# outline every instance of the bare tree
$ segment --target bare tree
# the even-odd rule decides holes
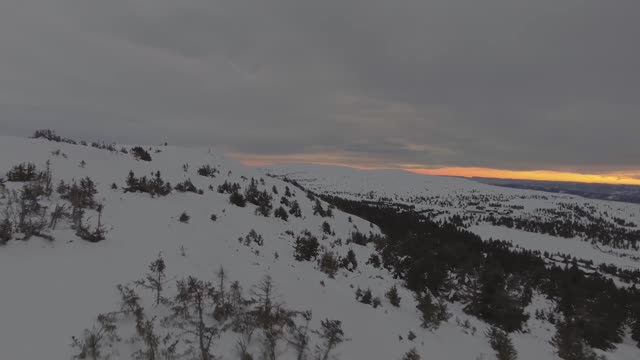
[[[166,265],[162,256],[159,252],[157,259],[152,262],[149,266],[149,273],[145,274],[145,278],[141,280],[135,282],[136,285],[153,291],[155,295],[155,307],[162,303],[166,302],[166,300],[162,295],[163,287],[166,282],[166,276],[165,272],[166,268]]]
[[[77,349],[79,352],[72,357],[75,359],[84,359],[97,360],[102,357],[104,348],[120,340],[116,332],[115,320],[112,314],[100,314],[97,319],[98,324],[90,330],[86,328],[81,338],[72,337],[72,347]]]
[[[271,277],[268,275],[253,289],[252,294],[258,299],[256,300],[257,308],[252,313],[255,317],[257,325],[262,331],[263,358],[270,360],[276,360],[278,344],[284,338],[284,330],[291,322],[292,313],[284,309],[282,305],[274,300],[274,285]]]
[[[210,351],[214,339],[219,336],[219,330],[207,315],[207,311],[215,305],[215,290],[212,284],[190,276],[186,279],[177,281],[177,288],[178,292],[175,297],[175,304],[173,308],[173,315],[169,318],[175,325],[183,330],[183,335],[187,335],[194,338],[197,345],[198,360],[213,360],[214,358]]]
[[[310,329],[309,325],[312,318],[312,311],[306,311],[300,313],[304,321],[301,325],[296,324],[295,322],[291,322],[288,327],[289,337],[288,342],[295,348],[297,355],[297,360],[307,360],[307,352],[310,341],[310,337],[309,335]]]
[[[345,341],[344,333],[342,329],[342,325],[341,321],[337,320],[330,320],[326,319],[321,322],[321,329],[315,332],[324,340],[324,345],[316,347],[317,359],[320,360],[328,360],[331,352],[336,346]]]

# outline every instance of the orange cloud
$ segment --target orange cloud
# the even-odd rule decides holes
[[[528,180],[561,181],[589,183],[596,183],[636,185],[640,185],[640,179],[637,178],[638,173],[617,173],[617,172],[598,174],[588,174],[568,172],[544,170],[528,171],[520,171],[484,168],[446,167],[435,169],[409,169],[409,171],[420,174],[433,175],[459,176],[464,177],[481,177],[507,179]]]
[[[247,166],[259,167],[279,163],[308,163],[351,167],[359,169],[400,169],[418,174],[429,175],[466,177],[481,177],[505,179],[555,181],[628,185],[640,185],[640,170],[624,171],[612,171],[595,174],[582,173],[569,171],[543,170],[523,171],[473,167],[449,167],[427,168],[419,164],[407,164],[389,163],[383,159],[371,158],[364,159],[353,154],[338,152],[333,153],[292,154],[284,155],[267,155],[236,153],[227,154],[237,159]]]

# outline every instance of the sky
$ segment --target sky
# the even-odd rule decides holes
[[[0,133],[25,136],[37,128],[52,128],[64,136],[130,143],[161,143],[215,146],[250,164],[292,161],[328,163],[370,168],[403,168],[420,173],[470,176],[543,177],[596,182],[640,183],[640,49],[638,45],[640,1],[634,0],[328,0],[308,2],[297,0],[2,0],[0,4]]]

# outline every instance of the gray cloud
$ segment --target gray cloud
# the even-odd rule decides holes
[[[125,142],[161,142],[220,146],[239,153],[279,154],[341,152],[353,157],[392,163],[528,169],[540,168],[597,171],[638,167],[640,123],[640,49],[637,45],[639,1],[564,0],[509,1],[505,0],[331,0],[308,2],[293,0],[115,0],[96,2],[73,0],[4,0],[0,7],[0,124],[3,133],[26,135],[37,127],[50,127],[70,136],[103,138]]]

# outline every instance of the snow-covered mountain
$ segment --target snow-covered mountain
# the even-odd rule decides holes
[[[611,264],[628,269],[640,269],[640,242],[634,247],[630,240],[640,239],[640,205],[636,204],[588,199],[573,195],[507,188],[489,185],[462,178],[450,177],[426,176],[398,170],[361,170],[345,167],[303,164],[285,164],[271,167],[263,170],[280,178],[288,178],[315,192],[351,199],[406,204],[429,215],[435,220],[446,220],[456,215],[461,217],[468,229],[486,239],[490,238],[509,241],[522,248],[566,254],[580,259],[591,260],[596,264]],[[611,243],[602,243],[599,234],[576,234],[572,236],[563,236],[542,231],[526,230],[495,225],[488,217],[499,218],[503,217],[532,220],[549,223],[559,220],[573,221],[588,226],[601,222],[612,228],[621,229],[625,234],[617,235]]]
[[[294,180],[315,193],[354,199],[381,200],[409,204],[439,220],[455,215],[490,214],[481,204],[495,204],[491,211],[524,217],[559,216],[544,209],[576,211],[562,204],[579,204],[581,209],[593,207],[613,222],[640,223],[640,206],[582,199],[577,197],[493,187],[460,179],[422,176],[396,171],[363,171],[307,165],[289,165],[265,170],[248,168],[210,149],[163,146],[144,147],[152,159],[148,162],[134,156],[133,146],[91,146],[39,139],[0,137],[0,178],[20,164],[31,163],[42,173],[49,167],[54,190],[62,180],[67,185],[89,178],[96,184],[95,202],[104,207],[87,206],[81,224],[91,232],[99,226],[106,228],[105,240],[92,242],[81,239],[71,217],[63,217],[53,229],[48,217],[58,204],[71,209],[67,188],[38,198],[38,211],[30,215],[36,223],[39,215],[47,219],[40,232],[24,242],[25,235],[14,228],[10,240],[0,247],[0,359],[68,359],[79,353],[71,344],[73,335],[82,341],[83,329],[96,329],[97,315],[121,310],[121,297],[116,286],[129,284],[141,297],[140,303],[159,336],[171,335],[180,353],[191,347],[184,340],[192,336],[169,321],[161,321],[171,313],[170,306],[154,306],[154,292],[132,283],[149,271],[149,264],[161,255],[166,265],[165,295],[170,298],[177,292],[176,281],[191,276],[217,284],[219,268],[224,268],[228,284],[237,280],[247,298],[256,298],[267,274],[274,280],[273,302],[291,311],[313,311],[309,329],[320,330],[322,320],[340,320],[346,340],[333,348],[330,355],[345,359],[401,359],[412,347],[425,359],[491,359],[496,356],[485,334],[490,326],[463,311],[463,305],[454,302],[447,305],[452,316],[436,330],[423,329],[413,294],[387,271],[366,261],[376,252],[372,243],[362,246],[347,241],[355,232],[370,236],[380,235],[379,227],[321,201],[319,213],[317,199],[287,181]],[[469,229],[483,237],[505,238],[525,248],[567,253],[588,260],[639,269],[638,252],[621,239],[615,246],[539,234],[494,225],[469,217],[462,220]],[[531,316],[527,324],[528,331],[510,334],[520,359],[557,359],[550,341],[555,330],[553,325]],[[352,249],[358,264],[339,269],[333,278],[321,270],[318,261],[297,261],[294,247],[297,239],[318,238],[322,253],[331,252],[344,259]],[[103,348],[102,355],[115,359],[130,359],[144,347],[144,340],[136,339],[135,320],[120,312],[114,319],[120,339]],[[164,197],[126,190],[130,171],[135,179],[160,177],[174,186],[189,179],[196,191],[174,191]],[[259,192],[272,196],[273,209],[264,217],[251,202],[242,208],[231,203],[224,185],[238,184],[243,191],[253,183]],[[0,198],[0,218],[20,222],[16,201],[24,190],[25,182],[5,179]],[[238,359],[239,331],[220,325],[210,350],[221,359]],[[610,359],[638,359],[640,351],[627,334],[624,341],[605,355]],[[298,358],[287,334],[274,344],[278,360]],[[254,359],[261,359],[266,333],[258,331],[245,342]],[[381,300],[381,306],[375,307],[356,301],[355,291],[368,289]],[[536,295],[526,310],[531,313],[554,306],[541,295]],[[401,299],[400,307],[392,306],[384,295],[395,284]],[[316,332],[310,332],[309,354],[326,343]],[[272,214],[281,206],[288,213],[286,221]],[[206,165],[215,170],[202,177],[197,170]],[[294,201],[300,205],[300,218],[290,212]],[[251,238],[252,229],[262,240]]]

